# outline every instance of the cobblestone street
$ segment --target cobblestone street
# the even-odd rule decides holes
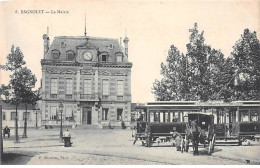
[[[246,160],[250,160],[250,164],[260,164],[260,146],[216,146],[215,151],[211,156],[206,155],[206,149],[202,148],[199,149],[199,156],[193,156],[191,151],[187,153],[179,153],[175,148],[170,147],[170,143],[162,143],[159,145],[155,144],[150,148],[142,147],[140,140],[134,145],[132,145],[133,141],[131,130],[127,130],[115,129],[111,130],[101,129],[90,129],[86,130],[74,129],[71,130],[73,146],[66,148],[59,141],[59,129],[43,130],[28,129],[28,138],[20,138],[20,143],[13,143],[14,138],[12,135],[10,139],[4,139],[4,159],[3,164],[66,164],[71,165],[92,164],[111,164],[115,165],[122,164],[124,165],[129,164],[141,165],[140,164],[150,165],[161,164],[159,165],[172,164],[180,164],[184,165],[197,164],[247,164]],[[22,130],[20,130],[18,135],[22,135]]]

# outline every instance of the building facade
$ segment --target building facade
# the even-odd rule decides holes
[[[29,128],[33,128],[40,127],[41,125],[41,118],[40,111],[30,104],[29,103],[27,107],[27,111],[26,113],[26,108],[24,104],[20,104],[17,109],[18,119],[18,128],[24,128],[25,118],[27,119],[27,127]],[[2,107],[2,127],[8,126],[10,128],[14,128],[15,126],[16,111],[16,107],[15,106],[8,103],[6,103],[1,100],[0,99],[0,104]],[[10,130],[13,131],[14,131],[14,129]]]
[[[44,57],[41,61],[42,73],[42,101],[41,105],[42,117],[42,125],[59,125],[62,117],[63,125],[94,125],[100,127],[106,126],[109,124],[116,126],[120,126],[123,120],[128,126],[131,119],[131,73],[132,63],[128,61],[128,40],[127,36],[123,41],[125,46],[124,48],[119,44],[118,40],[109,38],[101,38],[86,36],[63,36],[55,37],[51,45],[49,45],[49,39],[48,34],[43,34],[44,46]],[[59,110],[59,103],[62,102],[64,107],[62,111]]]

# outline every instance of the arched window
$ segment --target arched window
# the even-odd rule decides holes
[[[68,61],[74,61],[75,57],[75,55],[74,51],[69,50],[69,51],[66,52],[66,57]]]
[[[52,52],[52,58],[55,59],[59,59],[60,55],[60,54],[59,50],[52,50],[51,54]]]
[[[121,53],[116,53],[116,62],[123,62],[123,54]]]

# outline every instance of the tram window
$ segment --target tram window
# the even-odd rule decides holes
[[[257,111],[252,110],[251,113],[251,121],[258,121],[259,120],[259,116],[257,112]]]
[[[163,117],[164,117],[163,112],[160,112],[160,122],[164,122]]]
[[[183,117],[184,122],[188,122],[188,116],[187,115]]]
[[[249,119],[248,112],[242,112],[241,115],[241,121],[244,122],[249,121]]]
[[[165,122],[169,122],[169,120],[168,113],[165,113]]]
[[[156,112],[154,115],[154,122],[158,122],[159,121],[158,118],[158,114]]]
[[[150,113],[150,122],[154,122],[154,113]]]

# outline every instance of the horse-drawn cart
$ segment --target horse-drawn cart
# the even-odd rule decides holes
[[[135,140],[133,144],[135,144],[138,139],[141,140],[143,145],[150,147],[154,143],[163,141],[167,142],[177,138],[181,139],[180,140],[180,145],[176,145],[176,148],[180,147],[181,151],[185,151],[188,152],[189,148],[189,144],[192,143],[193,150],[195,155],[199,154],[198,153],[198,144],[201,144],[208,149],[208,154],[214,152],[215,139],[214,128],[214,116],[201,113],[191,113],[184,117],[184,122],[150,122],[152,123],[147,122],[139,121],[135,128]]]
[[[214,124],[214,117],[215,116],[206,114],[198,113],[191,113],[187,116],[186,128],[185,130],[186,132],[182,141],[181,151],[183,152],[184,151],[188,152],[190,142],[192,143],[193,151],[193,155],[198,155],[198,150],[199,144],[203,145],[203,147],[208,149],[207,150],[208,154],[210,154],[214,152],[215,141]]]

